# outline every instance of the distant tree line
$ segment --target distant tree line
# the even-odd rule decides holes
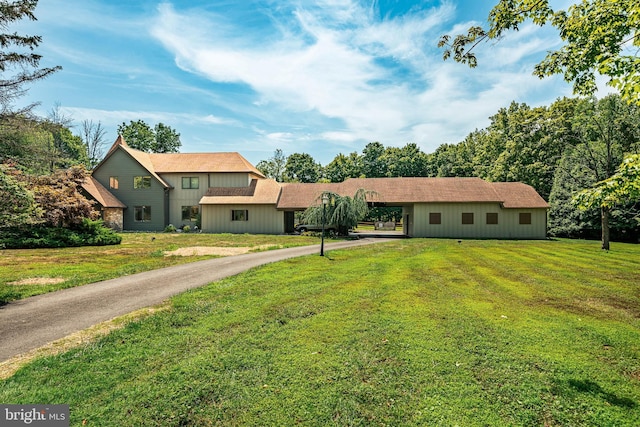
[[[258,162],[257,167],[267,176],[282,182],[341,182],[348,178],[367,177],[478,177],[491,181],[519,181],[533,186],[551,205],[549,216],[549,231],[552,236],[565,237],[596,237],[602,232],[604,220],[616,240],[638,241],[640,234],[639,218],[640,208],[637,197],[619,201],[603,210],[602,204],[594,204],[586,208],[575,201],[573,196],[613,176],[627,156],[640,153],[640,110],[637,104],[629,104],[616,95],[610,95],[604,98],[562,98],[547,107],[532,108],[525,104],[512,103],[491,117],[489,126],[484,129],[477,129],[456,144],[442,144],[433,153],[425,154],[414,142],[401,147],[385,147],[381,142],[371,142],[359,153],[339,154],[324,167],[307,154],[295,153],[287,157],[278,149],[272,158]],[[385,215],[379,209],[371,215]]]

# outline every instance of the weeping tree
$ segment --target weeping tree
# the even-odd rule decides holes
[[[367,201],[367,197],[375,194],[375,192],[360,189],[356,191],[353,197],[345,196],[329,191],[323,192],[316,200],[317,204],[308,208],[304,213],[304,218],[305,222],[313,224],[321,224],[323,220],[323,210],[325,217],[325,223],[336,225],[339,235],[348,235],[348,229],[356,226],[358,222],[367,216],[369,209]],[[322,201],[324,197],[328,197],[329,203],[327,206],[323,206]]]

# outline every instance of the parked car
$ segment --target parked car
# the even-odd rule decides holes
[[[295,231],[302,233],[309,231],[317,231],[321,232],[322,230],[322,224],[300,224],[295,227]],[[325,231],[332,232],[336,232],[338,228],[336,225],[330,224],[326,224],[325,227]]]

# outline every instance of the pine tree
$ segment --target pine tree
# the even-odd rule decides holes
[[[8,32],[11,24],[22,19],[37,20],[34,14],[34,10],[37,5],[38,0],[18,0],[14,1],[0,0],[0,110],[3,115],[11,110],[12,102],[26,92],[26,84],[46,77],[62,68],[58,66],[50,68],[39,68],[41,56],[34,52],[42,40],[42,36],[32,35],[21,35]],[[23,111],[27,111],[33,106],[28,106]]]

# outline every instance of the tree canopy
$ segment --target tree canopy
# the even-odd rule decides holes
[[[162,123],[157,123],[152,129],[147,123],[141,120],[132,121],[128,124],[124,123],[118,126],[118,134],[122,135],[130,147],[146,152],[153,153],[178,153],[181,146],[180,134],[169,126]]]
[[[517,31],[527,19],[537,25],[550,25],[556,28],[564,44],[560,49],[550,52],[534,69],[533,73],[540,78],[561,73],[567,82],[573,82],[574,94],[591,95],[596,91],[596,76],[600,74],[609,78],[608,84],[619,90],[623,98],[640,104],[640,59],[637,54],[640,43],[640,3],[636,0],[580,0],[565,10],[553,10],[550,0],[499,0],[490,12],[488,18],[488,28],[473,26],[464,34],[457,35],[453,38],[449,35],[441,36],[438,46],[444,48],[443,59],[452,58],[456,61],[476,68],[478,61],[474,48],[484,41],[500,39],[506,32],[513,30]]]

